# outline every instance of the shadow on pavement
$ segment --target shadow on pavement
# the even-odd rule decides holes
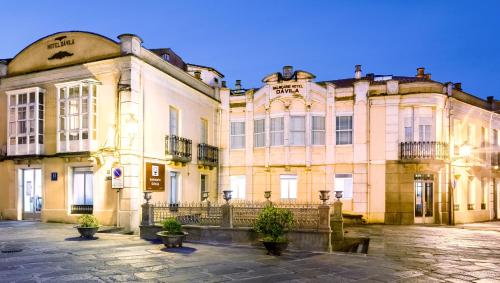
[[[161,251],[172,253],[181,254],[191,254],[198,250],[197,249],[189,247],[183,247],[179,248],[178,247],[174,248],[162,248]]]
[[[65,239],[65,241],[91,241],[99,239],[99,237],[86,238],[78,236],[76,237],[70,237]]]

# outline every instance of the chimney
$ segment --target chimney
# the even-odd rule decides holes
[[[417,69],[417,73],[416,77],[419,78],[424,78],[425,76],[424,71],[425,73],[425,69],[424,67],[420,67],[418,68]]]
[[[235,87],[237,90],[241,90],[242,89],[241,80],[236,80]]]
[[[282,72],[283,78],[288,79],[290,79],[292,77],[293,73],[293,67],[288,65],[283,67],[283,71]]]
[[[370,79],[368,80],[373,80],[375,75],[374,73],[367,73],[366,76],[366,78]]]
[[[221,88],[226,88],[227,87],[226,82],[224,79],[222,82],[221,80]]]
[[[460,91],[462,91],[462,86],[461,82],[456,82],[458,83],[454,83],[454,89]]]
[[[201,71],[197,70],[195,71],[194,72],[194,77],[197,79],[201,80]]]
[[[355,65],[355,79],[360,79],[362,75],[361,65]]]
[[[427,74],[425,74],[425,80],[431,80],[431,74],[429,73]]]

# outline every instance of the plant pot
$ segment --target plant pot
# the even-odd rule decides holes
[[[182,247],[183,241],[187,235],[187,233],[186,232],[182,232],[178,234],[170,234],[165,231],[162,231],[155,234],[161,238],[163,243],[167,248],[174,247],[179,246],[177,247]]]
[[[83,237],[88,239],[93,238],[93,237],[97,232],[99,228],[100,227],[85,227],[75,226],[80,234],[80,237]]]
[[[273,255],[280,256],[284,250],[288,247],[288,241],[282,242],[266,241],[262,241],[264,245],[268,252],[267,254],[269,255]]]

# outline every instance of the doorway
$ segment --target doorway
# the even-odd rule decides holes
[[[415,177],[415,204],[414,208],[415,223],[428,223],[426,224],[434,223],[434,188],[433,175],[427,174],[417,174]]]
[[[19,183],[22,196],[22,220],[40,220],[40,217],[43,205],[42,188],[42,174],[41,169],[19,169],[18,172]]]

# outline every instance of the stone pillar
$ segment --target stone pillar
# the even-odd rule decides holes
[[[142,203],[142,217],[141,226],[152,226],[153,224],[153,205],[152,205],[148,203],[144,203],[143,205]]]
[[[222,215],[222,220],[221,227],[228,228],[233,228],[233,206],[228,203],[221,205]]]
[[[319,217],[318,230],[318,231],[323,232],[331,232],[330,221],[330,206],[328,205],[323,204],[318,206]]]
[[[334,202],[333,207],[333,211],[334,211],[332,219],[332,240],[335,241],[343,241],[344,239],[343,223],[342,212],[342,201],[338,200]]]

